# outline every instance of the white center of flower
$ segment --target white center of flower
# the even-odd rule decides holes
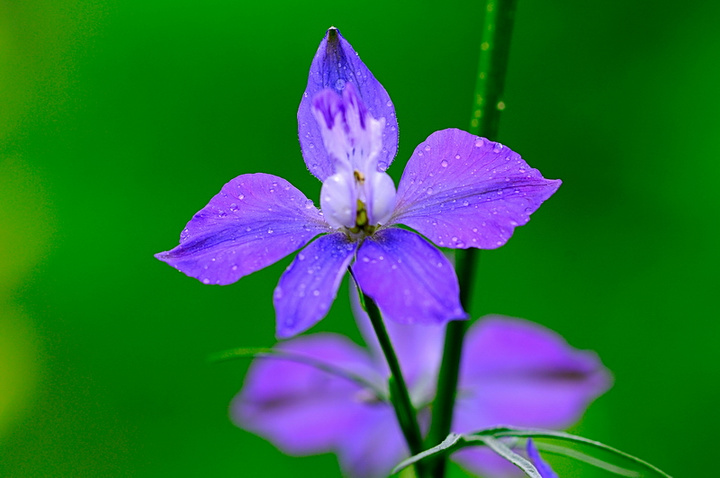
[[[334,163],[334,174],[326,178],[322,186],[320,202],[326,221],[334,228],[346,230],[353,233],[370,233],[389,218],[394,208],[396,191],[392,179],[384,172],[378,170],[378,159],[382,146],[382,132],[385,125],[385,118],[374,119],[356,94],[353,84],[348,82],[341,97],[331,90],[323,90],[313,100],[312,111],[318,123],[325,148]]]

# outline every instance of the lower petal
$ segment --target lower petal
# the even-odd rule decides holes
[[[352,268],[361,289],[374,300],[386,318],[403,323],[442,323],[455,319],[462,319],[466,317],[459,300],[459,288],[454,269],[446,257],[437,249],[415,233],[397,228],[382,229],[364,241],[358,252],[358,258]]]
[[[350,241],[345,234],[335,233],[318,238],[299,253],[283,274],[274,293],[274,302],[276,314],[278,338],[289,338],[310,328],[325,316],[335,298],[341,281],[357,247],[355,243]]]

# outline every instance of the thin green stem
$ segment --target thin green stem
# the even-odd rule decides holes
[[[416,411],[411,401],[408,388],[404,379],[397,356],[392,345],[390,338],[384,325],[381,313],[375,302],[358,287],[361,302],[368,315],[390,370],[389,386],[390,400],[393,406],[399,424],[412,455],[422,452],[423,448],[422,436],[416,416]],[[426,478],[425,465],[419,463],[415,467],[418,478]]]
[[[500,112],[506,108],[502,98],[509,53],[509,48],[516,4],[516,0],[484,0],[480,33],[481,40],[478,73],[470,125],[470,132],[493,140],[497,139]],[[448,324],[445,341],[443,360],[439,373],[436,398],[433,404],[433,419],[425,447],[433,447],[446,438],[451,429],[464,337],[467,327],[467,321],[453,321]],[[476,249],[458,250],[456,257],[456,266],[459,281],[461,302],[466,311],[470,311],[473,286],[479,253]],[[444,478],[446,465],[446,457],[442,455],[430,463],[433,478]]]

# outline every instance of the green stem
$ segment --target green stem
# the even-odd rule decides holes
[[[401,370],[399,362],[386,329],[379,309],[374,301],[362,291],[358,284],[358,290],[361,302],[368,315],[385,357],[390,371],[389,386],[390,400],[394,408],[397,419],[409,448],[411,455],[415,455],[423,451],[423,444],[422,435],[416,417],[416,411],[411,401],[408,389]],[[416,473],[419,478],[427,477],[424,464],[416,464]]]
[[[516,0],[485,0],[482,11],[480,52],[476,87],[470,126],[470,132],[493,140],[497,139],[500,112],[506,108],[502,98],[516,4]],[[425,447],[432,447],[443,441],[450,432],[458,381],[464,336],[467,328],[467,321],[453,321],[448,324],[445,340],[443,360],[439,373],[436,398],[433,404],[433,419]],[[476,263],[479,253],[477,249],[457,250],[456,259],[456,266],[460,288],[460,300],[466,311],[470,311]],[[431,470],[433,478],[443,478],[445,474],[446,458],[443,454],[431,463]]]

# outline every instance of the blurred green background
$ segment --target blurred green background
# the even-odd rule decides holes
[[[476,2],[293,2],[88,0],[0,1],[0,477],[179,476],[338,476],[334,456],[284,457],[269,444],[233,426],[227,418],[228,403],[241,386],[247,362],[207,365],[206,355],[222,349],[274,343],[272,289],[289,258],[228,287],[203,286],[154,259],[151,254],[174,247],[183,226],[228,180],[242,173],[261,172],[283,175],[316,201],[320,184],[306,172],[297,143],[295,116],[313,54],[327,27],[338,26],[393,97],[402,131],[398,159],[389,172],[397,180],[414,146],[436,129],[468,126],[476,69],[480,7]],[[591,2],[519,0],[500,139],[550,178],[562,178],[565,184],[501,250],[483,253],[474,316],[492,312],[528,318],[560,332],[576,347],[596,350],[615,376],[614,388],[594,404],[574,431],[637,455],[678,476],[710,476],[715,467],[701,449],[713,448],[720,425],[718,359],[718,207],[720,76],[720,6],[715,2]],[[359,339],[349,319],[346,294],[343,289],[329,317],[312,330],[337,330]],[[556,461],[565,476],[607,476]]]

